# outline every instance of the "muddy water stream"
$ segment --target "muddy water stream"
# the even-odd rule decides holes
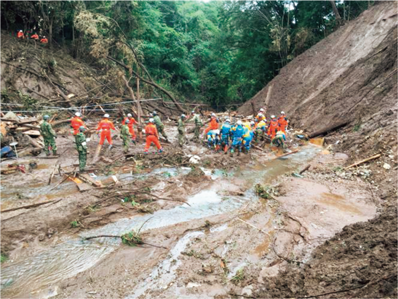
[[[133,229],[139,228],[147,219],[151,218],[143,227],[142,231],[168,226],[179,223],[225,213],[238,209],[246,202],[258,199],[254,193],[253,187],[257,183],[267,183],[286,173],[290,173],[315,157],[321,148],[313,146],[302,147],[300,152],[286,157],[270,161],[263,165],[257,164],[253,167],[240,168],[233,174],[226,174],[220,171],[213,173],[212,178],[214,182],[211,187],[191,196],[187,200],[190,206],[184,204],[168,210],[159,210],[152,215],[136,216],[129,219],[123,219],[100,228],[82,233],[82,237],[104,234],[120,235]],[[2,270],[1,284],[3,296],[17,296],[23,289],[23,293],[42,290],[49,285],[53,285],[63,279],[72,277],[79,273],[88,269],[120,246],[120,239],[109,239],[86,240],[78,239],[69,239],[35,255],[6,266]],[[248,188],[243,196],[222,196],[220,191],[231,189],[235,180],[240,180]],[[186,243],[191,239],[187,237]]]

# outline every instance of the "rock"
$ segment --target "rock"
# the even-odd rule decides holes
[[[242,293],[241,294],[242,296],[251,297],[253,293],[253,285],[249,285],[247,286],[242,289]]]
[[[384,163],[383,168],[387,170],[391,169],[391,167],[388,163]]]
[[[202,271],[205,273],[212,273],[213,271],[213,269],[211,265],[203,264],[202,265]]]
[[[45,234],[40,234],[38,237],[38,239],[41,243],[42,240],[43,242],[45,238]]]
[[[189,159],[189,163],[194,164],[199,164],[201,159],[199,156],[195,155],[193,156]]]

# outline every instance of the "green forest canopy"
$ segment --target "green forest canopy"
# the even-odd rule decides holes
[[[279,70],[294,58],[335,30],[339,25],[354,18],[371,5],[370,1],[262,1],[215,1],[211,2],[193,1],[52,1],[1,1],[2,29],[14,34],[18,29],[31,30],[47,36],[53,46],[64,47],[76,58],[91,62],[95,66],[116,66],[115,61],[119,61],[126,66],[123,70],[127,73],[135,70],[137,74],[171,92],[178,101],[189,101],[210,103],[214,108],[222,109],[233,104],[239,104],[249,99],[277,75]],[[338,16],[333,9],[333,5],[337,6]],[[135,83],[131,81],[133,89]]]

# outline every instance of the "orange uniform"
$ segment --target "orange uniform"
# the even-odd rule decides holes
[[[133,125],[135,124],[139,124],[138,123],[132,116],[131,118],[125,117],[123,121],[122,122],[123,126],[124,125],[126,120],[129,120],[128,126],[130,134],[131,134],[133,140],[135,140],[136,136],[135,132],[134,131]]]
[[[22,39],[24,38],[24,33],[22,32],[18,32],[17,34],[17,38]]]
[[[84,122],[83,121],[80,117],[79,117],[76,116],[71,119],[71,127],[73,128],[74,132],[73,134],[76,135],[80,132],[79,131],[80,126],[85,126]]]
[[[212,130],[217,130],[219,126],[219,125],[216,118],[214,117],[212,117],[211,122],[210,120],[209,127],[205,130],[205,134],[206,136],[208,132]]]
[[[38,40],[39,38],[40,37],[36,34],[34,34],[31,36],[31,40],[32,39]]]
[[[276,130],[279,130],[279,125],[277,120],[272,119],[270,122],[268,130],[268,135],[272,137],[270,138],[274,138],[276,134]]]
[[[101,132],[100,141],[100,145],[104,145],[103,144],[106,138],[109,144],[112,145],[111,130],[115,130],[115,128],[111,120],[105,118],[99,122],[97,129],[97,131],[102,130]]]
[[[155,125],[151,123],[149,123],[145,128],[146,139],[145,152],[148,152],[149,148],[153,142],[155,144],[158,150],[161,150],[162,148],[159,142],[158,137],[158,132]]]
[[[47,44],[48,43],[48,39],[46,38],[42,38],[40,41],[40,43],[43,43]]]
[[[282,115],[278,118],[278,122],[281,132],[282,130],[285,134],[286,133],[285,131],[288,124],[288,122],[285,116],[283,115]]]

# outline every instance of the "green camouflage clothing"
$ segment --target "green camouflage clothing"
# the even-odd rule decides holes
[[[123,146],[125,154],[128,150],[130,143],[131,135],[129,130],[128,125],[123,125],[121,128],[121,137],[123,141]]]
[[[194,133],[194,138],[195,140],[199,140],[200,134],[200,129],[203,125],[202,120],[201,122],[200,116],[199,114],[195,114],[193,119],[195,124]]]
[[[180,118],[178,121],[178,140],[180,147],[181,145],[182,147],[185,142],[185,125],[182,119]]]
[[[76,148],[78,152],[79,158],[79,169],[80,171],[84,171],[85,165],[86,167],[87,155],[87,151],[86,136],[83,134],[85,133],[79,132],[75,137],[76,144]]]
[[[164,136],[167,141],[168,139],[168,138],[164,131],[164,125],[161,121],[159,116],[157,115],[153,117],[155,124],[157,128],[158,134],[160,135],[161,133],[163,137]]]
[[[40,132],[44,139],[44,149],[47,155],[51,154],[50,153],[49,149],[50,145],[52,149],[54,155],[56,155],[57,148],[55,140],[56,134],[52,128],[51,124],[50,124],[46,121],[44,121],[40,126]]]

